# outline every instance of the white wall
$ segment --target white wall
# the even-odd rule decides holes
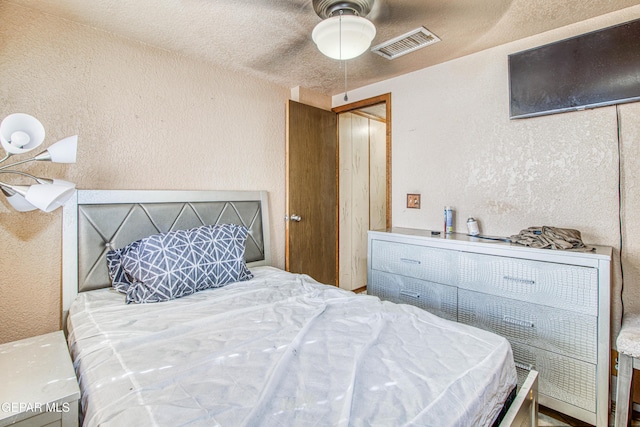
[[[621,120],[623,224],[624,309],[640,310],[640,245],[633,240],[640,230],[640,196],[635,185],[640,164],[640,102],[521,120],[509,120],[507,55],[519,51],[640,17],[640,5],[625,10],[488,50],[349,92],[351,102],[391,92],[392,112],[392,226],[441,230],[443,206],[452,205],[456,211],[455,229],[465,232],[466,217],[478,218],[482,234],[508,236],[530,226],[546,225],[579,229],[586,243],[614,246],[615,250],[615,273],[612,305],[614,309],[613,332],[617,333],[622,306],[620,299],[622,283],[619,271],[618,166],[617,112]],[[421,193],[423,207],[419,210],[406,208],[406,193]],[[333,97],[333,106],[343,105],[342,94]]]
[[[191,59],[4,2],[0,2],[0,100],[0,119],[13,112],[27,112],[41,120],[47,132],[45,146],[68,135],[79,134],[78,162],[74,165],[31,165],[25,169],[40,175],[68,179],[84,189],[175,189],[266,190],[269,194],[273,261],[276,266],[284,266],[284,221],[285,107],[289,89],[234,73]],[[4,200],[0,204],[0,343],[60,329],[61,211],[47,214],[39,212],[17,213]]]

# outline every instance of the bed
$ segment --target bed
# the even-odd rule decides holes
[[[63,309],[69,345],[81,390],[81,419],[85,426],[133,425],[188,426],[386,426],[395,425],[446,426],[537,426],[537,373],[533,370],[516,393],[516,372],[509,342],[495,334],[443,319],[413,306],[395,304],[318,283],[309,276],[286,272],[271,266],[267,192],[157,191],[79,191],[63,210]],[[125,296],[111,287],[106,254],[149,235],[233,223],[247,230],[244,254],[250,277],[162,302],[125,304]]]

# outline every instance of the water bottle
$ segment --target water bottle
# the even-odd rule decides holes
[[[444,219],[445,233],[448,234],[453,233],[453,211],[451,207],[449,206],[445,206],[444,209]]]

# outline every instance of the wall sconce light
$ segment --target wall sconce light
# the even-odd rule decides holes
[[[50,212],[62,206],[75,193],[75,184],[68,181],[38,177],[12,168],[22,164],[34,161],[48,161],[56,163],[76,163],[77,143],[78,136],[74,135],[63,139],[53,144],[45,150],[33,157],[6,165],[0,166],[0,173],[21,176],[36,182],[30,185],[23,185],[11,184],[0,180],[0,190],[12,207],[18,211],[23,212],[39,209],[45,212]],[[0,160],[1,165],[13,156],[26,153],[38,147],[44,142],[45,132],[43,125],[34,117],[21,113],[16,113],[8,116],[0,123],[0,142],[6,153],[5,157]]]

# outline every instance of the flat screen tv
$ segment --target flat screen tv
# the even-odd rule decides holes
[[[513,54],[508,56],[510,99],[510,118],[515,119],[578,110],[640,100],[640,19]]]

